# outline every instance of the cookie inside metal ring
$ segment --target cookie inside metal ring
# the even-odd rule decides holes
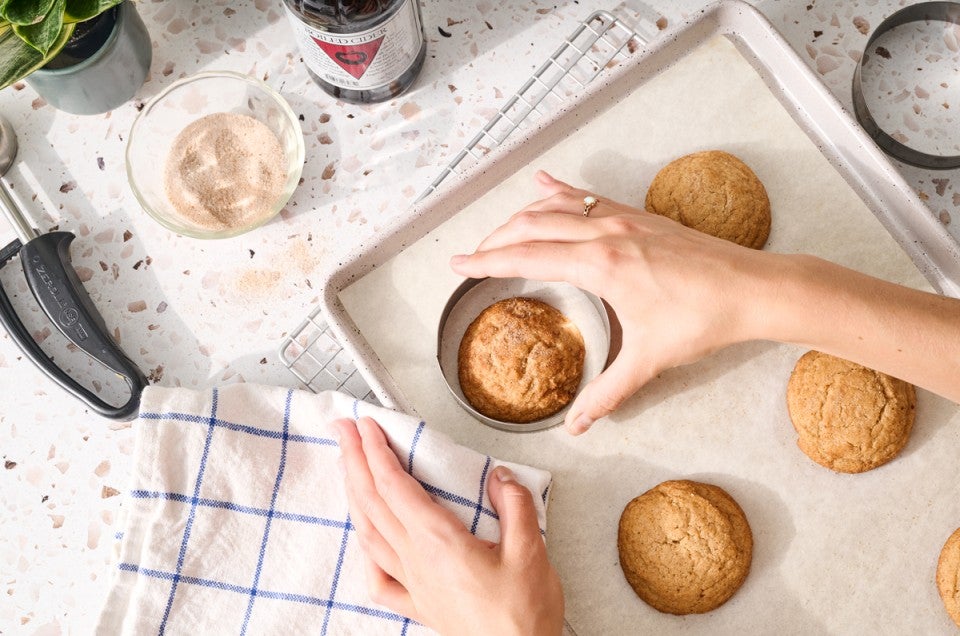
[[[437,357],[441,372],[453,396],[462,408],[479,421],[497,429],[516,432],[527,432],[545,429],[561,423],[570,403],[554,414],[527,422],[508,421],[485,415],[472,406],[466,397],[460,383],[459,370],[459,348],[469,327],[486,308],[501,300],[517,297],[534,299],[550,305],[575,324],[582,337],[584,348],[583,371],[575,393],[605,369],[609,358],[615,355],[611,350],[611,322],[605,306],[598,297],[568,284],[534,281],[518,278],[466,279],[451,295],[439,320],[437,334]]]

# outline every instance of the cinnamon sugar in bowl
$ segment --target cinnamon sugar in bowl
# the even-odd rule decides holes
[[[263,82],[238,73],[215,71],[200,73],[175,82],[152,99],[139,114],[129,133],[126,154],[127,176],[134,194],[145,211],[162,225],[179,234],[204,239],[233,237],[261,226],[277,215],[290,198],[300,179],[304,160],[304,144],[299,121],[284,99]]]

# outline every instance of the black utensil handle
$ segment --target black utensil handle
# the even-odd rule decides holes
[[[75,236],[68,232],[53,232],[37,237],[21,247],[19,255],[28,283],[38,303],[53,324],[77,347],[124,379],[131,392],[129,400],[121,406],[111,406],[71,378],[44,353],[32,338],[13,309],[6,294],[0,285],[0,320],[20,347],[37,366],[62,387],[105,417],[116,419],[129,419],[135,416],[146,380],[142,372],[110,338],[102,318],[97,311],[71,265],[69,247]]]

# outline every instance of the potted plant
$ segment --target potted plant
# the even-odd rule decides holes
[[[131,2],[122,0],[0,0],[0,89],[23,79],[56,108],[78,114],[91,114],[105,112],[129,100],[144,81],[151,61],[152,48],[146,28]]]

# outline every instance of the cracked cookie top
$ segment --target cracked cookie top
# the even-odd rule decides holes
[[[816,351],[810,351],[799,359],[789,379],[787,390],[787,405],[791,420],[798,434],[798,446],[812,460],[837,472],[858,473],[873,469],[893,459],[907,443],[915,419],[916,395],[914,385],[843,359]]]
[[[564,408],[574,396],[582,380],[585,352],[584,341],[576,325],[555,308],[539,300],[518,297],[502,300],[486,308],[469,326],[460,344],[458,355],[458,371],[460,385],[466,399],[477,411],[488,417],[505,422],[526,423],[549,417]]]
[[[761,181],[745,163],[732,154],[717,150],[711,150],[686,155],[674,160],[661,169],[653,179],[646,195],[645,206],[649,212],[670,218],[696,230],[755,249],[763,248],[769,235],[771,224],[771,212],[769,198]]]
[[[744,582],[751,565],[753,542],[751,530],[742,509],[728,493],[718,486],[688,480],[664,481],[628,503],[619,519],[618,546],[621,567],[628,582],[640,598],[659,611],[678,615],[708,612],[725,603]]]

